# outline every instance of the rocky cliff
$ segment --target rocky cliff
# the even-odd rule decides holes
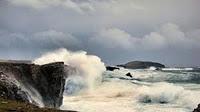
[[[153,66],[157,68],[164,68],[165,66],[165,65],[158,63],[154,62],[142,61],[131,61],[133,62],[129,62],[125,64],[119,65],[116,66],[127,68],[130,69],[145,69],[150,67]]]
[[[37,65],[28,63],[24,63],[4,62],[0,62],[0,93],[1,97],[9,99],[11,99],[23,101],[32,101],[32,103],[36,103],[40,105],[41,107],[42,103],[44,106],[57,108],[57,107],[61,106],[63,97],[64,88],[65,82],[65,77],[64,64],[65,63],[61,62],[52,63],[44,65]]]

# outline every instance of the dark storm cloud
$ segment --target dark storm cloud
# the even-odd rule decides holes
[[[54,30],[50,30],[41,32],[33,33],[13,33],[6,31],[2,31],[4,30],[0,31],[0,50],[3,51],[5,51],[1,54],[5,56],[3,57],[8,57],[3,53],[7,53],[13,56],[9,56],[9,58],[19,58],[21,57],[15,57],[15,54],[12,54],[12,52],[19,52],[18,55],[18,56],[22,56],[21,58],[26,57],[26,58],[28,57],[24,56],[23,57],[24,53],[28,53],[25,55],[29,55],[28,58],[29,57],[28,59],[32,58],[42,51],[47,51],[65,47],[66,48],[68,48],[72,50],[76,50],[81,47],[81,42],[73,36],[70,34],[65,33],[56,31]],[[37,54],[33,55],[33,53],[31,52],[35,52]],[[21,52],[22,55],[20,55]],[[32,54],[33,56],[31,56]]]
[[[194,65],[200,65],[198,58],[200,55],[200,48],[199,44],[200,40],[199,36],[200,32],[200,17],[199,13],[200,9],[200,0],[127,0],[50,0],[0,0],[0,41],[1,58],[33,58],[44,52],[62,47],[72,50],[85,50],[90,53],[98,55],[103,58],[104,62],[116,64],[135,59],[159,61],[163,62],[169,65],[179,65],[183,66]]]

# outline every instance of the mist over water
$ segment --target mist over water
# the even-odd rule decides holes
[[[55,51],[47,53],[43,55],[39,58],[33,61],[37,64],[44,64],[59,61],[63,61],[66,65],[70,65],[66,69],[66,71],[69,75],[66,81],[65,88],[63,103],[60,109],[66,110],[64,109],[76,110],[82,112],[120,112],[124,111],[129,112],[191,112],[198,104],[200,100],[197,96],[200,96],[200,85],[197,80],[200,73],[198,72],[180,72],[157,71],[153,69],[149,69],[133,70],[120,68],[120,70],[110,71],[105,71],[105,67],[104,64],[99,57],[91,55],[87,55],[87,53],[83,51],[73,52],[69,51],[66,49],[60,49]],[[132,74],[133,78],[127,77],[125,74],[129,72]]]

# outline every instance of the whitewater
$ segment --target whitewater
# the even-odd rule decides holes
[[[43,55],[39,58],[34,61],[34,63],[39,64],[43,64],[51,62],[60,61],[64,61],[65,64],[71,66],[71,68],[66,70],[69,76],[66,79],[65,89],[64,94],[63,104],[59,109],[66,110],[74,110],[82,112],[145,112],[191,112],[200,102],[200,72],[191,70],[187,68],[182,70],[181,68],[177,70],[173,68],[164,70],[164,71],[152,69],[139,69],[137,70],[120,68],[120,70],[106,71],[104,64],[99,57],[92,55],[88,55],[85,51],[72,52],[65,49],[60,49],[55,51],[47,53]],[[133,77],[132,78],[125,75],[130,72]]]

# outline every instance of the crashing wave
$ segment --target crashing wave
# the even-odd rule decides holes
[[[186,108],[192,109],[199,103],[197,99],[195,99],[197,94],[195,94],[188,90],[185,90],[183,87],[174,85],[174,84],[162,82],[160,83],[156,83],[151,86],[144,86],[140,88],[139,89],[138,101],[142,103],[162,104],[177,104],[181,105]]]
[[[191,71],[195,69],[193,68],[163,68],[160,70],[165,71]]]

